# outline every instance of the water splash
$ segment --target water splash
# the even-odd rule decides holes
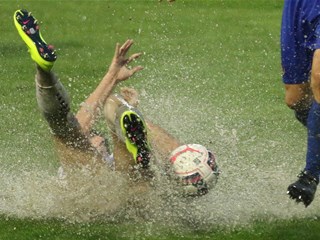
[[[261,139],[257,136],[253,135],[244,140],[244,135],[241,124],[230,129],[224,125],[226,119],[219,115],[220,109],[216,109],[216,114],[215,125],[210,125],[209,136],[204,136],[203,131],[198,129],[196,125],[198,118],[191,118],[180,115],[180,121],[170,117],[166,118],[165,128],[169,129],[182,130],[177,135],[186,142],[199,142],[205,144],[215,152],[222,173],[218,183],[213,190],[206,195],[199,198],[185,198],[178,195],[175,186],[166,176],[161,169],[155,168],[156,176],[149,191],[137,193],[131,182],[126,175],[104,169],[99,174],[94,176],[86,170],[73,171],[66,179],[59,178],[56,172],[43,171],[39,168],[17,169],[0,168],[2,179],[0,185],[0,213],[9,216],[39,218],[56,218],[74,222],[84,222],[101,219],[107,222],[137,222],[155,226],[158,225],[169,226],[173,229],[211,229],[215,226],[221,226],[229,228],[249,224],[256,219],[289,219],[293,217],[308,217],[320,210],[316,200],[309,208],[305,209],[302,204],[297,205],[286,196],[286,187],[294,178],[294,173],[297,168],[283,151],[279,139]],[[146,96],[149,101],[141,106],[147,112],[150,119],[155,122],[160,122],[166,111],[171,110],[171,115],[182,113],[185,102],[193,111],[194,116],[206,116],[205,110],[206,104],[199,108],[192,108],[188,99],[176,99],[169,96],[154,99],[150,96]],[[180,101],[174,111],[171,106],[176,101]],[[182,118],[183,126],[179,125]]]

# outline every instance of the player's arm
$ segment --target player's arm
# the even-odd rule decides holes
[[[136,59],[142,54],[140,53],[136,53],[128,57],[126,55],[133,43],[133,40],[128,40],[121,46],[117,42],[116,46],[114,56],[108,71],[101,81],[97,87],[85,101],[82,105],[76,116],[84,132],[84,134],[88,135],[98,113],[101,106],[103,106],[106,100],[110,95],[114,87],[120,82],[125,80],[129,78],[137,72],[144,68],[141,66],[136,66],[131,69],[127,68],[127,64]]]

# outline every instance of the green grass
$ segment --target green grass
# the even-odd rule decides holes
[[[266,227],[266,222],[258,222],[249,228],[240,228],[232,231],[228,230],[217,229],[208,231],[186,231],[182,233],[172,232],[162,228],[155,235],[147,234],[139,234],[139,226],[135,226],[127,224],[120,225],[100,223],[102,222],[79,224],[63,223],[63,222],[52,220],[41,221],[25,219],[7,219],[0,222],[1,230],[0,235],[1,239],[10,239],[14,240],[19,239],[67,239],[72,240],[85,239],[89,240],[98,239],[144,239],[148,240],[157,239],[211,239],[236,240],[240,239],[253,240],[271,240],[290,239],[295,240],[304,239],[309,240],[318,239],[320,235],[317,229],[319,229],[319,220],[296,221],[277,221],[270,223]]]
[[[1,86],[0,105],[0,164],[1,181],[0,188],[0,239],[215,239],[319,239],[320,225],[316,215],[319,209],[318,198],[308,209],[292,204],[285,195],[285,188],[302,166],[305,152],[305,130],[296,122],[284,103],[279,51],[279,37],[282,1],[276,0],[176,0],[175,4],[159,3],[155,0],[80,1],[40,1],[1,0],[0,5],[1,12],[0,71]],[[118,212],[116,218],[93,212],[102,209],[81,205],[81,198],[96,198],[95,187],[87,192],[80,187],[68,190],[76,194],[63,197],[66,193],[55,184],[54,176],[59,165],[47,126],[37,110],[34,87],[34,66],[13,25],[12,16],[17,8],[28,8],[41,22],[41,31],[46,40],[57,48],[59,58],[54,68],[73,98],[72,106],[75,111],[94,88],[107,69],[116,43],[131,38],[136,42],[131,52],[145,52],[138,62],[146,68],[134,78],[120,85],[133,86],[141,92],[141,108],[148,118],[164,127],[184,142],[199,142],[215,149],[223,173],[215,193],[200,201],[205,203],[202,212],[208,220],[192,214],[194,203],[179,217],[174,215],[181,213],[169,204],[176,204],[171,198],[163,205],[174,212],[167,220],[161,213],[158,221],[153,211],[148,211],[149,217],[140,219],[138,213],[130,213],[128,218],[124,217],[128,207]],[[155,212],[165,212],[161,205],[151,205]],[[71,215],[76,215],[85,220],[73,219]],[[86,219],[86,210],[93,218]],[[75,207],[66,208],[69,202]]]

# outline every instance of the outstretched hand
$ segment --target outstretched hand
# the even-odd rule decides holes
[[[107,99],[111,94],[113,89],[118,82],[126,80],[137,72],[144,68],[141,66],[132,67],[131,69],[128,68],[128,64],[139,57],[142,53],[136,53],[130,56],[129,58],[126,56],[129,50],[133,43],[133,40],[127,40],[123,45],[117,44],[115,49],[115,53],[108,71],[104,76],[97,87],[90,95],[85,101],[76,116],[81,127],[83,133],[87,136],[91,135],[91,130],[95,120],[99,112],[100,107],[104,105]]]
[[[115,53],[111,64],[109,68],[109,72],[111,72],[116,75],[117,82],[123,81],[129,78],[135,74],[137,72],[143,69],[143,67],[141,66],[132,67],[131,69],[128,68],[128,64],[142,55],[142,53],[136,53],[127,58],[127,53],[132,45],[133,44],[133,40],[129,39],[120,47],[119,43],[116,44]]]

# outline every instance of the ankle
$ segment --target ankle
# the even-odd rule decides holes
[[[38,65],[37,64],[36,80],[38,85],[42,87],[50,87],[56,84],[57,81],[57,77],[56,76],[53,72],[44,70]]]

